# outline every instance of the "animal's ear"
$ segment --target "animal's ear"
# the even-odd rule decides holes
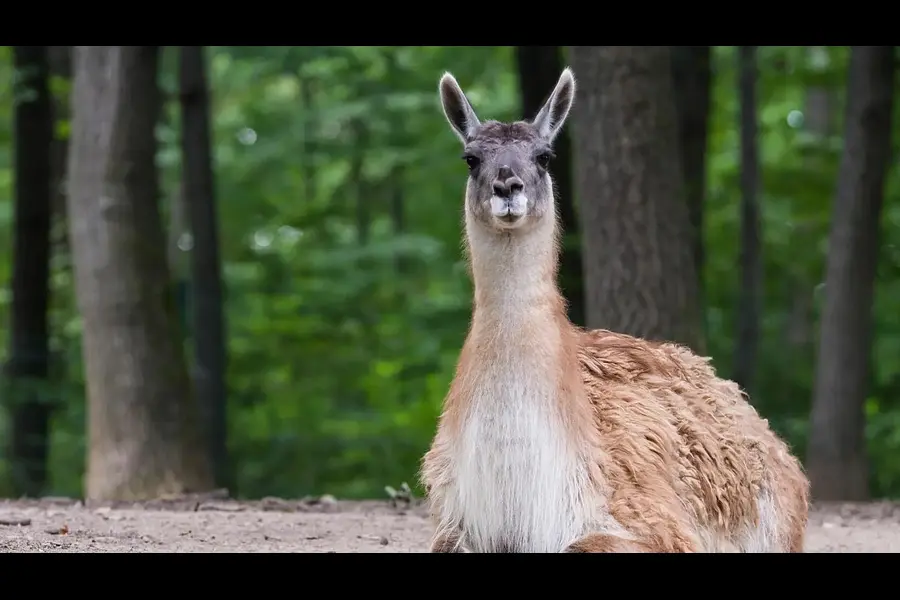
[[[540,135],[552,142],[562,128],[568,115],[574,100],[576,85],[572,70],[567,67],[563,71],[553,91],[534,119],[533,124],[537,129]]]
[[[478,117],[467,98],[454,77],[448,72],[443,75],[439,83],[440,98],[445,116],[456,134],[465,144],[480,124]]]

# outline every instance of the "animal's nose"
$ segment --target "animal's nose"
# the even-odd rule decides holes
[[[508,197],[523,190],[524,184],[521,179],[514,175],[512,169],[508,166],[504,165],[499,170],[498,175],[493,184],[493,191],[496,196],[501,197]]]

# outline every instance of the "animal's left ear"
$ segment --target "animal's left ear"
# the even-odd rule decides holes
[[[576,84],[572,70],[567,67],[563,71],[552,93],[534,119],[533,124],[537,129],[540,135],[552,142],[562,128],[574,101]]]

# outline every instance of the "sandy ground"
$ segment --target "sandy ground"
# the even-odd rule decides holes
[[[423,552],[427,550],[431,529],[421,505],[407,502],[360,502],[338,501],[326,496],[319,499],[292,501],[270,498],[254,502],[240,502],[212,497],[190,497],[139,504],[97,504],[62,498],[18,501],[0,501],[0,552]],[[807,541],[807,552],[900,552],[900,504],[878,503],[819,506],[811,513]]]

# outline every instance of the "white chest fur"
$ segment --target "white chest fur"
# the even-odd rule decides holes
[[[585,515],[582,493],[583,471],[566,437],[554,401],[555,387],[526,370],[522,361],[515,365],[495,365],[494,374],[485,376],[463,427],[461,440],[455,459],[455,485],[448,495],[445,517],[462,524],[463,543],[474,552],[559,552],[585,531]]]

